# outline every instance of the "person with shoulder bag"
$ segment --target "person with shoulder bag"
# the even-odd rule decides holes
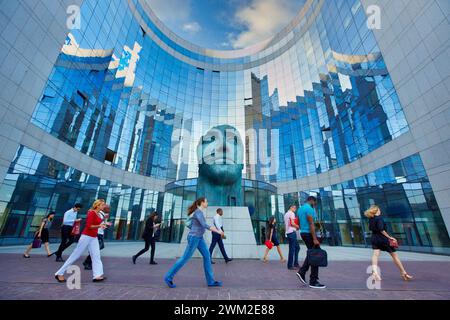
[[[45,249],[47,253],[47,257],[50,257],[52,254],[49,248],[49,230],[51,227],[51,225],[55,215],[55,212],[52,211],[43,219],[40,225],[38,230],[37,230],[33,241],[27,248],[24,254],[23,255],[24,258],[30,258],[29,254],[33,248],[40,248],[42,243],[44,244]]]
[[[388,252],[401,273],[401,278],[405,281],[409,281],[413,279],[413,277],[407,273],[396,252],[398,245],[397,240],[386,232],[386,223],[384,222],[380,208],[373,204],[364,214],[369,220],[369,228],[372,233],[372,237],[371,241],[373,250],[374,250],[372,258],[372,275],[375,281],[382,281],[378,271],[378,259],[381,251]]]
[[[61,243],[57,251],[52,254],[56,254],[56,262],[64,262],[62,255],[63,251],[72,245],[75,241],[76,232],[73,231],[78,231],[80,227],[81,219],[77,219],[77,215],[83,206],[77,202],[72,209],[70,209],[64,213],[63,222],[61,228]]]
[[[308,249],[306,257],[302,266],[297,273],[299,280],[306,285],[306,274],[311,267],[309,287],[316,289],[323,289],[327,287],[319,282],[319,266],[327,266],[326,252],[320,248],[320,241],[318,240],[315,228],[314,221],[316,217],[315,208],[318,200],[312,196],[307,198],[306,203],[299,209],[300,229],[301,237]]]
[[[268,259],[267,258],[270,250],[274,247],[276,247],[282,263],[286,262],[286,260],[284,257],[280,247],[279,241],[277,235],[277,223],[276,219],[273,215],[269,220],[267,230],[271,230],[269,232],[269,236],[266,241],[265,243],[266,247],[265,253],[263,258],[263,262],[267,263]]]

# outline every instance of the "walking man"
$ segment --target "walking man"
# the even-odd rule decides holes
[[[314,223],[314,219],[316,219],[315,209],[317,202],[316,198],[312,196],[307,198],[307,202],[299,209],[300,233],[303,240],[308,249],[321,246],[317,238]],[[298,277],[303,284],[307,284],[306,281],[306,272],[311,268],[310,280],[309,287],[317,289],[322,289],[327,287],[319,282],[319,268],[316,266],[311,266],[308,261],[307,257],[306,257],[302,266],[297,273]]]
[[[75,221],[81,221],[81,219],[77,219],[77,215],[82,206],[80,203],[76,203],[73,208],[65,212],[61,229],[61,243],[58,249],[55,253],[57,262],[65,262],[62,258],[62,254],[64,250],[68,248],[75,240],[73,235],[71,234]]]
[[[217,233],[212,233],[212,241],[209,249],[211,257],[211,263],[214,264],[216,263],[212,261],[212,255],[216,244],[218,244],[223,257],[224,257],[226,263],[227,263],[233,260],[227,256],[227,254],[224,247],[223,240],[221,235]],[[217,209],[216,214],[214,217],[214,226],[219,230],[220,230],[224,231],[223,226],[222,215],[223,217],[223,211],[221,208]]]
[[[295,221],[295,213],[297,209],[297,205],[291,205],[289,209],[284,216],[285,230],[286,230],[285,234],[288,240],[289,246],[289,250],[287,268],[290,270],[296,270],[299,266],[298,261],[298,257],[300,249],[298,242],[297,236],[297,232],[296,232],[299,228]]]

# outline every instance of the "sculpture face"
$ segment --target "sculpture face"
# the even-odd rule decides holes
[[[243,166],[243,146],[241,138],[238,131],[233,127],[226,125],[211,128],[202,138],[197,148],[197,154],[199,161],[199,175],[204,177],[218,185],[230,185],[241,179]]]

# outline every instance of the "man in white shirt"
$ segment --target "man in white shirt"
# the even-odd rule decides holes
[[[287,267],[290,270],[295,270],[299,267],[298,258],[300,247],[298,243],[297,236],[297,231],[300,227],[296,224],[295,217],[295,213],[297,209],[297,205],[291,205],[289,209],[284,216],[285,230],[285,234],[288,240],[289,246],[289,251]]]
[[[228,257],[224,247],[222,237],[220,234],[213,232],[212,235],[212,241],[209,249],[211,257],[211,263],[214,264],[212,260],[212,254],[217,243],[224,258],[226,263],[227,263],[233,260],[232,259]],[[219,230],[220,230],[224,231],[223,227],[223,223],[222,219],[223,211],[220,207],[218,210],[217,208],[216,214],[214,217],[214,226]]]
[[[83,205],[76,203],[73,208],[65,212],[63,219],[63,222],[61,228],[61,243],[58,249],[55,253],[57,262],[65,262],[62,258],[62,254],[64,250],[68,248],[75,240],[73,235],[71,234],[75,221],[81,221],[81,219],[77,219],[77,215]]]

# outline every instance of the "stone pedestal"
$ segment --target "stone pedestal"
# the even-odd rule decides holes
[[[258,249],[254,233],[248,208],[246,207],[221,207],[224,213],[222,217],[226,238],[224,242],[225,249],[229,257],[235,259],[260,259]],[[189,229],[185,228],[179,248],[177,257],[181,256],[186,248]],[[209,225],[213,226],[213,218],[216,213],[216,210],[220,207],[209,206],[206,215],[206,220]],[[211,231],[207,231],[204,236],[205,241],[206,241],[209,249],[211,243],[212,235]],[[218,245],[216,245],[213,255],[213,258],[223,258]],[[201,257],[201,256],[198,250],[194,253],[194,257]]]

